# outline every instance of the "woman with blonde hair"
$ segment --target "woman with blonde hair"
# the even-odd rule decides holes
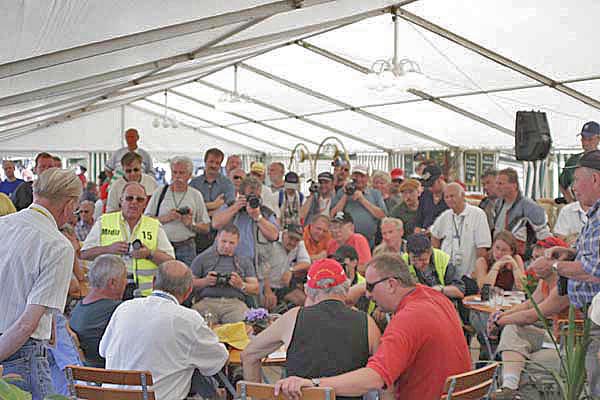
[[[477,260],[473,277],[481,289],[485,283],[507,290],[512,290],[513,287],[519,290],[523,290],[522,278],[524,277],[524,266],[522,258],[517,253],[517,242],[513,235],[508,231],[502,231],[497,234],[494,239],[491,250],[486,258],[481,257]]]
[[[373,172],[371,179],[371,187],[381,192],[384,202],[386,206],[387,210],[391,210],[393,207],[399,203],[400,199],[398,196],[393,196],[390,192],[391,179],[391,175],[387,172],[379,170]]]
[[[0,193],[0,217],[3,216],[17,212],[16,211],[16,209],[14,205],[10,199],[6,194],[2,193]]]

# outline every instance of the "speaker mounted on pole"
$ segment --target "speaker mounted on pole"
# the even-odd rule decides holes
[[[549,153],[552,145],[552,140],[547,119],[546,113],[537,111],[518,111],[516,115],[515,140],[515,155],[517,160],[524,161],[536,161],[545,159]]]

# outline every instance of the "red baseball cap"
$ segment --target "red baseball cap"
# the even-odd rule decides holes
[[[308,271],[307,282],[308,287],[315,289],[324,289],[340,285],[346,281],[347,277],[343,268],[340,263],[332,259],[322,259],[313,263]],[[325,286],[318,286],[318,282],[324,279],[332,279],[335,281]]]
[[[563,240],[559,238],[552,236],[550,236],[542,240],[538,240],[536,244],[538,246],[545,248],[549,248],[558,246],[566,248],[570,246]]]
[[[390,173],[392,181],[393,180],[404,180],[404,170],[400,168],[393,168]]]

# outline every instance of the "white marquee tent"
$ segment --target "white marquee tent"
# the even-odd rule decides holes
[[[600,2],[592,0],[569,2],[555,0],[461,1],[435,0],[290,0],[166,1],[102,0],[8,0],[1,3],[0,21],[4,32],[0,41],[0,154],[25,153],[40,150],[75,154],[110,151],[121,146],[123,128],[138,127],[142,137],[141,145],[159,157],[177,153],[198,155],[216,144],[227,152],[286,154],[300,141],[312,151],[325,136],[339,136],[351,152],[372,153],[447,148],[511,150],[516,110],[540,110],[547,113],[555,149],[578,148],[577,133],[586,120],[600,120],[600,53],[596,51],[597,21],[600,14]],[[366,73],[375,60],[392,57],[393,45],[392,6],[398,16],[400,55],[417,61],[429,79],[425,89],[379,93],[366,89]],[[254,99],[253,109],[243,113],[226,113],[215,110],[214,103],[233,87],[233,65],[238,65],[240,90]],[[181,123],[177,129],[153,128],[152,121],[162,113],[166,90],[169,115]]]

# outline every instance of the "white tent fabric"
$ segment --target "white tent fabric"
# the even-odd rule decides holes
[[[261,1],[251,0],[162,2],[155,0],[141,1],[55,0],[41,3],[29,0],[3,1],[0,21],[6,33],[0,39],[0,153],[42,150],[61,152],[111,151],[121,146],[123,128],[139,127],[143,146],[162,158],[172,154],[197,154],[217,144],[227,152],[286,154],[301,141],[313,151],[326,136],[338,136],[351,152],[368,153],[448,148],[511,150],[516,110],[540,110],[547,113],[556,150],[579,147],[576,134],[587,120],[600,120],[600,55],[595,50],[595,21],[600,13],[600,3],[590,0],[567,3],[556,0],[465,1],[421,0],[317,0]],[[400,56],[416,60],[430,80],[421,91],[379,93],[367,90],[365,72],[375,60],[391,58],[393,34],[391,6],[398,6]],[[239,89],[254,100],[253,110],[235,115],[216,111],[213,106],[223,93],[233,90],[233,64],[239,65]],[[178,129],[153,128],[152,120],[163,113],[164,90],[168,90],[168,114],[181,122]]]

